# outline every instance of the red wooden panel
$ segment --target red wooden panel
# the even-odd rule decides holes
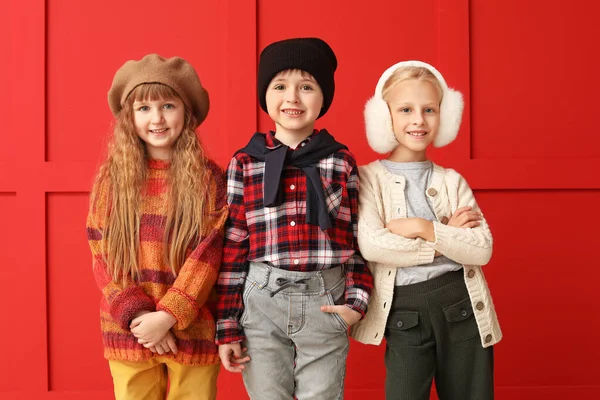
[[[48,3],[47,66],[48,87],[47,106],[48,113],[47,136],[47,157],[49,161],[97,161],[104,148],[112,119],[108,106],[106,96],[116,70],[127,60],[140,58],[147,53],[158,53],[168,57],[177,55],[186,59],[195,67],[203,84],[209,92],[213,104],[220,104],[223,92],[220,88],[222,77],[224,49],[223,43],[224,31],[217,1],[191,1],[179,2],[175,8],[172,3],[156,0],[145,1],[143,5],[115,0],[94,3],[58,0]],[[211,112],[200,130],[206,142],[215,145],[220,136],[222,144],[224,136],[219,124],[221,118]]]
[[[12,118],[10,97],[9,92],[10,84],[14,69],[15,61],[12,51],[13,19],[9,8],[8,18],[5,18],[5,23],[0,24],[0,51],[3,61],[0,65],[0,103],[0,120],[7,129],[6,133],[3,135],[3,144],[0,148],[0,163],[14,162],[14,143],[18,140],[18,136],[14,130]]]
[[[24,281],[23,271],[19,268],[18,261],[17,243],[19,239],[15,234],[14,230],[8,227],[16,227],[20,219],[17,213],[17,198],[15,193],[0,193],[0,218],[2,229],[0,229],[0,263],[3,273],[3,297],[7,303],[7,307],[3,307],[3,311],[0,317],[0,343],[11,344],[4,347],[7,359],[13,360],[21,358],[21,346],[12,345],[20,340],[13,324],[15,320],[21,320],[22,306],[28,302],[28,293],[22,289],[23,285],[15,283]],[[20,370],[12,368],[0,368],[0,392],[7,390],[14,390],[19,388],[19,380]]]
[[[573,1],[566,7],[563,1],[532,1],[506,0],[501,2],[470,1],[472,72],[472,130],[478,133],[473,138],[473,156],[477,158],[529,158],[536,156],[546,159],[575,157],[580,158],[598,157],[597,149],[600,139],[596,133],[597,117],[595,107],[600,89],[600,78],[595,71],[595,50],[600,32],[597,16],[600,8],[597,2]]]
[[[10,321],[13,337],[9,344],[17,340],[18,355],[0,367],[0,376],[10,377],[9,385],[20,390],[45,390],[47,385],[46,317],[45,244],[45,213],[44,194],[36,188],[40,178],[37,169],[44,156],[44,65],[45,1],[41,0],[10,1],[8,10],[11,26],[11,41],[10,64],[13,70],[10,76],[9,95],[12,128],[10,134],[16,137],[10,150],[15,160],[14,169],[7,172],[14,174],[11,180],[11,191],[16,191],[16,205],[10,212],[18,218],[15,224],[9,225],[14,241],[10,251],[18,255],[14,265],[15,270],[20,271],[20,284],[7,285],[5,296],[17,299],[18,312],[13,315]],[[13,371],[22,371],[18,375]]]
[[[600,202],[600,190],[546,191],[478,191],[477,198],[488,220],[495,239],[492,261],[484,270],[491,289],[505,338],[496,348],[496,377],[498,387],[522,388],[525,394],[529,388],[562,386],[560,393],[572,393],[561,398],[576,399],[579,387],[597,385],[597,361],[600,356],[600,348],[594,344],[598,336],[600,305],[598,290],[600,256],[596,250],[598,236],[596,228],[600,222],[600,214],[592,212]]]
[[[85,224],[88,208],[88,195],[81,193],[49,193],[47,197],[47,243],[48,329],[49,389],[53,391],[77,391],[105,389],[112,384],[107,363],[103,357],[99,316],[100,292],[95,284],[92,273],[91,257],[86,238]]]

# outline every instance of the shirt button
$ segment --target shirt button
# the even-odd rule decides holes
[[[461,316],[465,317],[469,314],[468,313],[467,311],[463,309],[462,311],[461,309]]]
[[[441,223],[445,225],[448,224],[449,220],[448,217],[444,216],[443,216],[440,221]]]
[[[492,340],[492,336],[493,335],[490,334],[486,335],[485,339],[485,343],[490,343]]]
[[[470,269],[467,274],[467,275],[469,278],[473,278],[475,275],[475,271],[472,269]]]
[[[296,222],[295,221],[291,221],[290,224],[291,226],[295,226],[296,224]]]
[[[293,185],[290,185],[290,189],[293,190],[295,190],[295,185],[291,184]]]
[[[476,305],[476,309],[480,311],[484,309],[484,303],[480,301]]]
[[[301,147],[303,147],[308,143],[304,142],[302,144],[301,142]]]
[[[438,192],[437,191],[435,188],[430,188],[427,190],[427,194],[430,196],[436,196]]]
[[[299,260],[298,259],[294,259],[293,263],[296,265],[300,264],[299,263]]]
[[[403,321],[398,321],[397,323],[397,327],[400,328],[404,327],[403,326]]]

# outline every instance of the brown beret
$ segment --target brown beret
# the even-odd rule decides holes
[[[141,60],[128,60],[116,73],[112,85],[108,93],[108,102],[113,115],[117,116],[128,96],[138,85],[146,83],[159,83],[171,87],[182,99],[185,104],[193,113],[199,125],[206,118],[209,108],[209,98],[208,93],[203,87],[195,70],[190,64],[180,57],[174,57],[166,59],[156,54],[145,55]]]

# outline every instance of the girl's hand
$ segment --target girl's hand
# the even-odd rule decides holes
[[[225,369],[231,372],[238,373],[242,372],[245,368],[245,363],[251,360],[249,356],[243,357],[243,353],[247,352],[247,348],[242,348],[240,343],[229,344],[219,345],[219,356],[223,365]]]
[[[130,327],[132,333],[138,340],[138,342],[148,348],[156,346],[165,336],[172,326],[176,323],[176,319],[170,314],[164,311],[157,311],[144,314],[136,318],[131,322]]]
[[[455,212],[451,217],[447,225],[459,228],[473,228],[479,226],[481,218],[482,218],[481,213],[472,210],[472,207],[468,206],[458,208]]]
[[[386,226],[392,233],[411,239],[415,239],[419,237],[431,242],[435,242],[435,236],[432,222],[422,218],[414,217],[408,218],[400,218],[389,221]]]
[[[156,346],[152,346],[144,345],[144,347],[149,348],[153,353],[157,353],[161,355],[169,352],[173,352],[173,354],[177,354],[178,350],[176,345],[175,338],[171,332],[172,331],[168,331],[164,337]]]
[[[345,305],[327,305],[325,306],[321,306],[321,311],[328,313],[335,313],[339,315],[346,323],[348,327],[352,326],[360,320],[363,316],[358,312]]]

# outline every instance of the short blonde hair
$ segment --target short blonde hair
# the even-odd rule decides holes
[[[395,70],[385,83],[382,89],[382,97],[387,104],[389,94],[397,85],[404,81],[415,79],[416,80],[424,80],[433,84],[438,91],[441,103],[443,96],[443,88],[439,81],[431,71],[424,67],[416,67],[409,66],[405,67],[401,67]]]

